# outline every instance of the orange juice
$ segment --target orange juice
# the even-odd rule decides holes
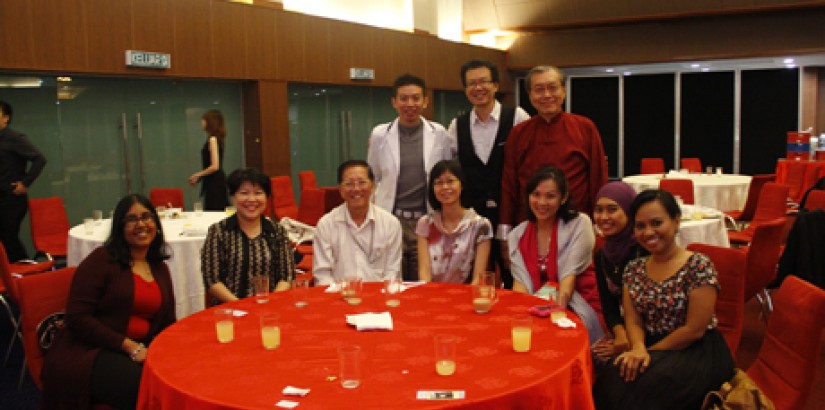
[[[436,362],[436,371],[438,375],[447,376],[452,375],[455,371],[456,365],[455,361],[451,360],[440,360]]]

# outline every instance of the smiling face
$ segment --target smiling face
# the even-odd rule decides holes
[[[607,237],[615,235],[623,231],[629,221],[627,215],[618,203],[612,199],[605,197],[600,197],[597,201],[594,207],[594,222],[601,232]]]
[[[471,104],[475,107],[493,107],[495,100],[495,95],[499,88],[497,83],[492,82],[492,74],[489,68],[485,67],[469,69],[465,74],[465,93]]]
[[[529,194],[529,206],[537,221],[541,221],[552,220],[556,218],[559,208],[568,200],[567,195],[563,195],[560,191],[556,182],[552,179],[545,179],[537,185],[535,189]]]
[[[548,121],[563,110],[563,104],[566,93],[562,80],[557,72],[551,70],[532,74],[530,84],[529,96],[531,103],[538,112],[538,114]]]
[[[263,188],[258,185],[246,181],[241,184],[236,192],[232,196],[237,216],[248,221],[258,220],[266,207],[267,197]]]
[[[423,90],[420,86],[411,84],[402,86],[397,89],[396,95],[392,97],[392,105],[396,110],[399,116],[399,121],[402,125],[410,127],[418,125],[420,121],[420,117],[428,102]]]
[[[675,237],[679,227],[680,222],[678,218],[674,218],[669,215],[665,208],[659,200],[653,200],[640,206],[635,215],[634,230],[634,236],[637,242],[653,255],[662,255],[669,251],[675,245]]]
[[[341,195],[351,213],[367,212],[373,187],[373,182],[369,179],[368,170],[362,166],[352,166],[343,171],[340,185],[339,187]]]
[[[145,207],[139,203],[134,203],[129,209],[123,220],[123,230],[125,239],[130,248],[140,248],[147,249],[155,238],[157,232],[157,228],[154,215]]]
[[[433,189],[437,200],[443,205],[450,205],[460,201],[462,186],[460,180],[451,172],[447,170],[444,172],[433,181]]]

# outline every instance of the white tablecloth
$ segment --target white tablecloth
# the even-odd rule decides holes
[[[695,204],[724,211],[739,210],[743,209],[746,200],[751,178],[750,176],[725,174],[721,175],[697,174],[680,174],[679,178],[692,179],[694,186],[694,194]],[[659,181],[664,177],[659,174],[649,174],[647,175],[634,175],[623,178],[623,182],[629,184],[638,192],[647,189],[658,189]]]
[[[162,227],[166,241],[171,249],[171,258],[166,261],[171,274],[176,302],[176,312],[178,320],[204,308],[204,292],[203,281],[200,266],[200,251],[204,241],[206,233],[210,225],[226,217],[225,212],[203,212],[201,216],[196,217],[194,213],[186,212],[181,219],[162,219]],[[103,244],[109,233],[111,226],[111,220],[107,219],[96,225],[91,233],[86,233],[84,225],[79,225],[72,228],[69,233],[67,262],[69,266],[76,266],[92,251]]]
[[[724,220],[719,217],[697,220],[685,220],[681,221],[680,228],[677,237],[677,241],[680,246],[685,247],[692,243],[701,243],[724,247],[730,247],[727,231]]]

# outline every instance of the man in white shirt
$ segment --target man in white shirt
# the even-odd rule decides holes
[[[452,151],[457,153],[458,159],[466,176],[466,181],[462,194],[466,206],[472,207],[478,214],[487,218],[491,223],[495,232],[498,226],[502,168],[504,160],[504,147],[509,133],[513,126],[529,119],[529,114],[520,107],[504,107],[495,99],[499,86],[499,76],[498,69],[492,62],[480,60],[470,60],[461,67],[461,77],[467,98],[473,106],[472,110],[452,120],[448,129],[451,140]],[[512,276],[501,254],[499,244],[492,244],[489,265],[493,268],[498,267],[505,287],[511,290],[513,282]],[[498,240],[507,240],[503,236]]]
[[[390,277],[400,277],[402,248],[402,234],[400,222],[394,215],[370,202],[374,186],[374,175],[368,163],[362,160],[349,160],[338,166],[338,178],[340,193],[345,202],[323,216],[318,222],[313,240],[313,274],[317,285],[330,284],[345,277],[359,276],[364,282],[378,282]]]

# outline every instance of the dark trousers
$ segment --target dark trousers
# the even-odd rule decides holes
[[[501,251],[501,241],[494,239],[491,242],[490,254],[488,260],[488,270],[499,270],[504,289],[512,289],[514,280],[508,265],[505,261]],[[493,229],[493,235],[495,236],[497,232],[499,217],[499,207],[489,208],[483,203],[476,203],[472,206],[476,212],[490,221]]]
[[[90,393],[92,403],[109,405],[119,410],[135,409],[136,405],[143,367],[142,364],[136,363],[124,354],[105,349],[101,349],[96,358],[92,369]]]
[[[417,219],[409,219],[398,216],[402,229],[402,277],[404,281],[415,281],[419,280],[418,269],[418,258],[417,237],[415,230],[417,223]]]
[[[20,226],[28,210],[28,200],[27,195],[16,195],[6,192],[0,193],[0,239],[6,251],[10,262],[15,262],[19,260],[27,258],[27,253],[25,248],[19,237]]]

